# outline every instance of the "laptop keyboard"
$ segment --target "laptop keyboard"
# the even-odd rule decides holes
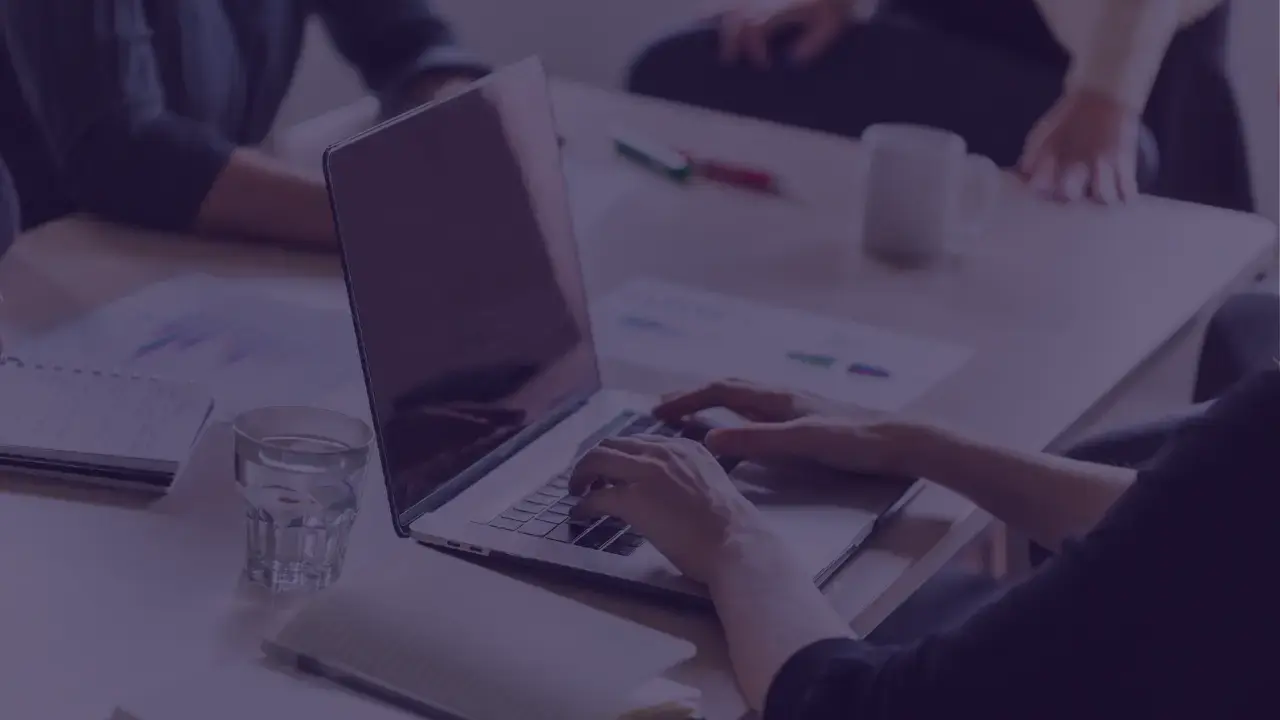
[[[568,494],[569,478],[573,470],[571,466],[552,478],[549,482],[489,522],[491,527],[548,539],[554,541],[624,556],[630,555],[644,544],[644,539],[632,531],[626,523],[614,517],[587,519],[570,517],[570,511],[581,499]],[[608,432],[625,418],[609,423],[585,443],[583,447],[593,447],[606,437],[624,437],[644,434],[668,437],[681,436],[680,429],[662,423],[651,416],[633,413],[625,413],[626,425],[616,432]]]

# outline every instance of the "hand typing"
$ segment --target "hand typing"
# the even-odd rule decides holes
[[[921,426],[881,413],[839,405],[809,395],[760,386],[742,380],[724,380],[691,391],[668,396],[655,410],[655,415],[666,422],[678,423],[702,411],[717,408],[726,409],[752,422],[744,427],[713,430],[705,438],[706,445],[715,455],[763,462],[778,461],[798,461],[818,463],[834,469],[873,474],[910,474],[909,461],[915,438],[928,430]]]

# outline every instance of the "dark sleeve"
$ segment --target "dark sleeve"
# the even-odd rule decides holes
[[[183,230],[190,226],[211,186],[235,147],[212,128],[169,112],[153,51],[143,0],[11,0],[4,5],[3,30],[23,92],[52,149],[61,176],[78,208],[120,221],[163,230]]]
[[[21,227],[20,206],[14,182],[2,157],[0,157],[0,258],[9,249]]]
[[[317,8],[339,52],[357,68],[369,90],[385,100],[395,100],[410,82],[424,73],[443,72],[480,76],[488,71],[483,64],[459,48],[449,24],[433,11],[428,0],[317,0]]]
[[[1240,691],[1252,671],[1247,657],[1261,628],[1273,627],[1276,595],[1264,568],[1274,567],[1275,511],[1280,502],[1280,372],[1267,372],[1244,384],[1184,428],[1150,470],[1143,472],[1098,527],[1031,578],[955,630],[900,648],[881,648],[850,640],[829,640],[812,645],[793,656],[775,678],[767,698],[765,720],[867,720],[940,717],[1025,718],[1142,717],[1174,716],[1181,703],[1212,702],[1215,717],[1251,716],[1246,704],[1259,696]],[[1274,649],[1262,643],[1264,657]]]

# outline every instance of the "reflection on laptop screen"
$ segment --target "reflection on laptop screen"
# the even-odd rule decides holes
[[[481,474],[477,462],[569,403],[599,389],[599,380],[545,77],[537,61],[527,61],[492,76],[476,89],[378,129],[330,152],[328,159],[329,184],[343,247],[348,285],[394,509],[399,517],[414,509],[434,509]]]

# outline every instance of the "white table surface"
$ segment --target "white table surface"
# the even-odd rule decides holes
[[[850,250],[858,175],[855,144],[848,141],[557,83],[556,104],[571,161],[606,174],[640,172],[619,162],[609,149],[607,129],[622,124],[666,142],[771,168],[783,176],[796,200],[764,200],[716,188],[676,188],[643,173],[626,180],[627,194],[594,221],[580,240],[590,293],[597,297],[631,278],[651,276],[974,346],[976,357],[908,410],[983,438],[1019,448],[1045,448],[1101,403],[1172,336],[1273,256],[1276,228],[1257,217],[1151,199],[1124,208],[1064,207],[1035,200],[1011,183],[988,233],[949,261],[920,272],[891,270]],[[15,718],[101,718],[118,701],[174,666],[253,662],[262,632],[280,617],[239,590],[240,523],[225,428],[212,429],[171,498],[144,508],[98,493],[44,488],[10,477],[0,486],[0,710]],[[276,279],[311,301],[344,306],[336,260],[129,230],[72,218],[26,234],[0,265],[0,326],[16,338],[46,329],[150,283],[190,271]],[[983,530],[990,519],[966,501],[935,486],[921,496],[832,581],[827,594],[856,629],[866,633]],[[710,718],[735,718],[743,709],[725,660],[723,643],[713,621],[572,587],[559,591],[690,639],[699,646],[699,657],[673,676],[702,688]],[[416,553],[427,571],[447,577],[450,560],[394,537],[376,473],[353,541],[351,582],[386,553]],[[606,368],[606,381],[649,393],[696,381],[614,363]],[[358,377],[349,388],[316,402],[360,413],[365,405]]]

